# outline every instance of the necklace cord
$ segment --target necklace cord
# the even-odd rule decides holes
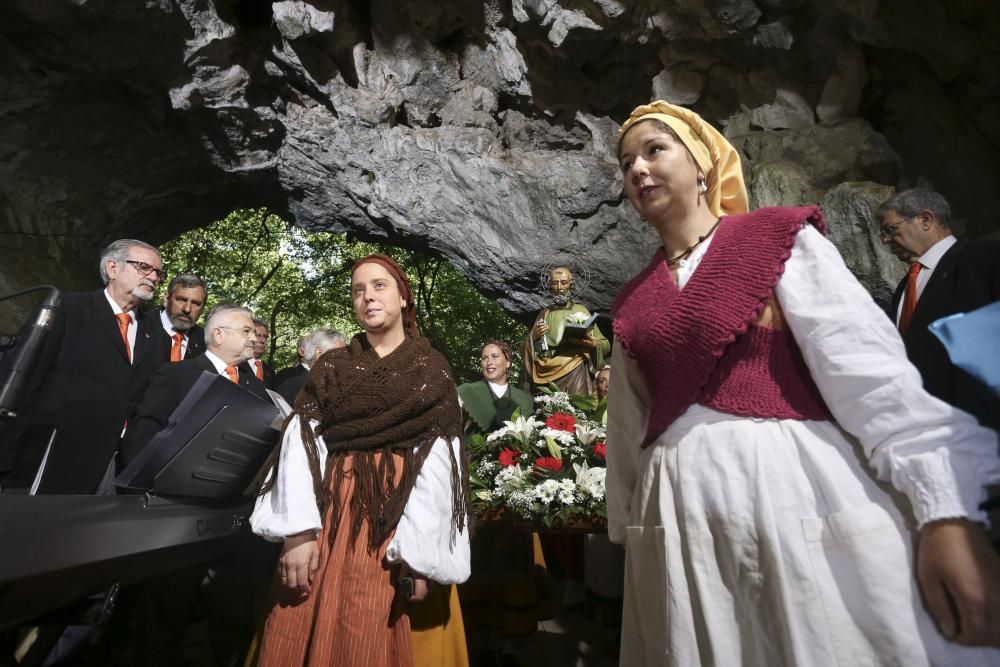
[[[704,235],[700,236],[696,242],[688,247],[679,254],[672,258],[664,259],[667,266],[672,268],[674,266],[679,262],[689,256],[696,249],[708,238],[713,234],[721,222],[721,217],[719,217],[713,225]]]

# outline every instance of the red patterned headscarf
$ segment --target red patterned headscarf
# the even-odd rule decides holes
[[[359,266],[365,263],[376,263],[386,269],[394,278],[402,298],[406,304],[402,311],[403,325],[406,334],[415,338],[420,336],[419,330],[416,319],[415,299],[405,272],[396,261],[387,255],[379,254],[371,254],[357,260],[353,265],[351,271],[352,276]]]

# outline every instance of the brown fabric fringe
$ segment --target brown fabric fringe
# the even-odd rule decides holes
[[[352,544],[360,533],[362,522],[368,523],[369,551],[374,552],[394,531],[432,444],[438,437],[462,439],[458,460],[451,454],[453,501],[453,533],[464,529],[468,522],[470,505],[467,456],[456,389],[449,363],[423,338],[408,338],[395,350],[382,359],[369,345],[364,334],[357,334],[348,347],[325,353],[310,371],[309,378],[295,404],[295,414],[300,416],[301,433],[321,515],[332,501],[335,517],[342,511],[340,490],[345,478],[344,455],[353,455],[352,473],[356,485],[350,500],[352,521],[350,527]],[[397,484],[394,458],[391,452],[404,450],[403,472]],[[325,465],[320,460],[315,436],[322,436],[329,452]],[[271,480],[262,490],[272,487],[277,474],[277,458],[275,454]],[[314,432],[310,420],[320,422]]]

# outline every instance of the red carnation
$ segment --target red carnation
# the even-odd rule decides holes
[[[564,413],[558,412],[549,416],[545,421],[545,425],[550,428],[556,430],[570,432],[574,432],[576,424],[576,420],[572,415]]]
[[[606,446],[604,441],[598,441],[594,447],[594,452],[597,457],[603,460],[607,459],[606,458]]]
[[[546,470],[554,473],[560,471],[562,467],[562,463],[561,459],[554,457],[541,457],[536,459],[534,465],[536,469]]]
[[[515,465],[518,461],[520,454],[518,451],[508,448],[501,449],[499,456],[499,462],[504,467],[509,467]]]

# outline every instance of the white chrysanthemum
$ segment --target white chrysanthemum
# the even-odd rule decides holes
[[[576,503],[576,497],[573,491],[561,490],[558,495],[558,501],[564,505],[571,506]]]
[[[567,446],[575,444],[576,440],[574,433],[550,428],[543,428],[540,434],[542,438],[551,437],[560,445]]]
[[[558,480],[551,479],[547,479],[535,486],[534,489],[535,497],[544,504],[548,504],[555,500],[560,491],[561,486]]]

